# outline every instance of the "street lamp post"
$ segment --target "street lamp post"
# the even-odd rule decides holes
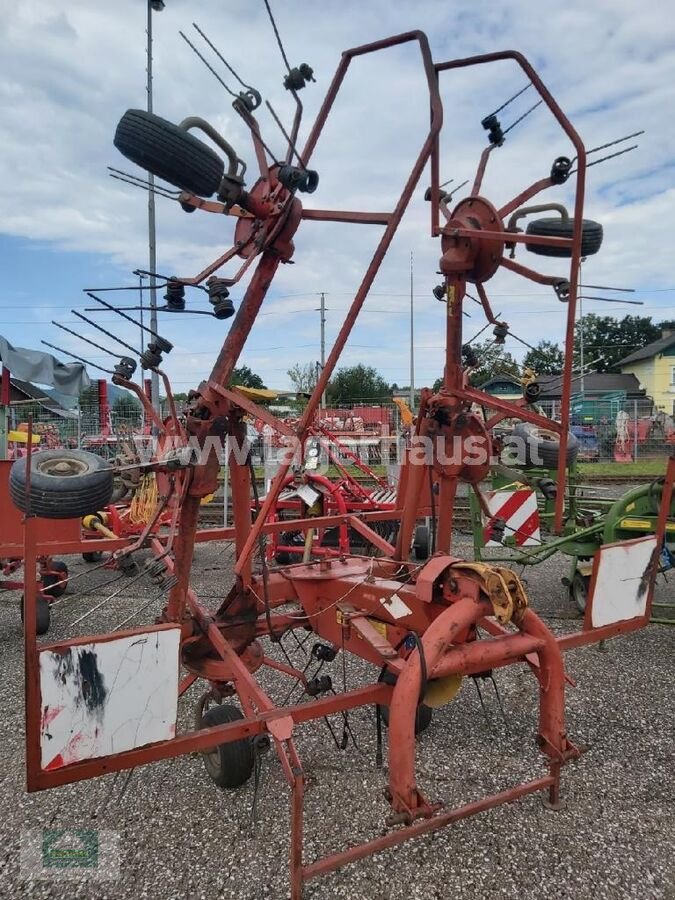
[[[154,179],[153,173],[148,173],[149,190],[148,195],[148,244],[149,248],[150,324],[150,328],[154,333],[158,333],[157,308],[157,292],[155,275],[156,269],[156,231],[155,208]],[[147,83],[146,87],[147,99],[147,109],[148,113],[153,113],[153,95],[152,12],[162,12],[165,6],[164,0],[147,0],[147,39],[146,60]],[[156,372],[152,370],[151,377],[151,400],[155,411],[160,412],[159,391],[159,378]]]

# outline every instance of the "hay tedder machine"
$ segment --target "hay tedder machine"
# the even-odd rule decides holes
[[[128,110],[118,125],[114,143],[123,154],[178,189],[170,193],[184,208],[233,217],[233,246],[195,276],[171,280],[167,289],[177,294],[187,286],[205,283],[217,320],[234,317],[209,377],[190,394],[187,415],[159,421],[156,454],[142,466],[156,475],[160,494],[175,512],[165,538],[151,540],[156,568],[167,575],[164,610],[152,625],[42,644],[35,641],[35,585],[26,587],[25,635],[28,790],[46,789],[197,751],[203,753],[207,772],[220,788],[237,789],[252,777],[261,748],[273,746],[290,789],[290,893],[298,900],[308,879],[494,807],[540,791],[554,810],[560,802],[562,768],[581,753],[566,730],[564,651],[641,628],[648,623],[675,474],[674,458],[657,490],[659,501],[654,534],[601,545],[594,558],[583,628],[556,637],[532,608],[523,585],[513,570],[496,564],[463,560],[452,553],[453,505],[459,481],[468,482],[477,497],[492,460],[491,428],[502,418],[513,418],[555,432],[560,450],[552,529],[563,530],[573,340],[579,260],[600,249],[601,226],[583,218],[587,153],[584,144],[529,61],[512,51],[434,63],[426,36],[417,30],[345,51],[302,150],[296,148],[302,108],[298,94],[313,79],[310,66],[289,67],[283,82],[296,102],[296,118],[285,134],[284,158],[274,158],[256,123],[261,94],[246,86],[232,105],[250,131],[257,172],[252,180],[235,149],[207,122],[193,116],[176,125],[140,110]],[[264,552],[265,541],[288,526],[270,518],[291,471],[292,457],[283,462],[252,518],[252,465],[243,453],[246,415],[269,424],[298,445],[305,444],[319,402],[408,206],[428,167],[431,237],[439,242],[442,302],[434,307],[446,335],[445,376],[439,391],[424,390],[393,508],[383,513],[332,510],[293,521],[300,532],[349,525],[380,553],[369,557],[346,552],[277,567]],[[291,262],[303,229],[315,222],[352,223],[381,230],[381,236],[298,426],[287,428],[229,384],[232,373],[280,264]],[[403,45],[413,45],[426,79],[430,116],[415,160],[391,211],[370,211],[307,207],[300,198],[318,191],[319,174],[310,168],[316,145],[354,59]],[[450,810],[430,798],[416,776],[416,730],[422,712],[451,699],[459,678],[527,664],[538,685],[539,719],[535,740],[544,760],[540,776]],[[506,137],[496,113],[482,121],[489,137],[468,195],[454,206],[439,183],[443,110],[438,83],[454,71],[511,60],[557,121],[575,156],[553,158],[517,196],[498,206],[480,192],[487,164]],[[467,384],[474,351],[462,341],[462,312],[467,283],[474,286],[488,322],[503,336],[509,327],[493,315],[485,285],[501,267],[553,290],[568,312],[561,422],[545,420],[529,402],[488,398]],[[372,708],[375,729],[386,716],[389,733],[387,780],[382,801],[385,830],[382,834],[311,862],[303,857],[305,771],[294,740],[301,727],[364,705]],[[221,533],[235,541],[236,563],[219,590],[220,603],[205,606],[191,582],[200,500],[217,489],[220,441],[228,447],[234,527]],[[310,681],[304,671],[275,657],[287,634],[299,631],[316,639],[311,653],[327,663],[351,653],[372,666],[372,680],[342,691],[327,675]],[[36,506],[43,512],[48,488],[35,492],[31,455],[13,474],[14,500],[25,511],[25,568],[34,569]],[[111,491],[112,468],[71,473],[71,493],[86,505]],[[408,559],[416,523],[427,514],[436,518],[435,551],[423,564]],[[524,248],[541,256],[569,259],[569,278],[545,275],[511,258],[510,252]],[[304,690],[302,702],[277,706],[256,676],[264,670]],[[177,708],[181,697],[196,681],[204,684],[194,727],[177,733]],[[569,182],[575,186],[572,214],[555,202],[526,206],[538,194]],[[248,272],[252,274],[236,311],[228,292]],[[156,341],[142,360],[147,368],[159,368],[162,352]],[[371,525],[383,519],[398,523],[391,541]],[[530,221],[524,234],[514,222],[542,210],[555,214]],[[472,403],[497,410],[487,423],[472,412]],[[114,380],[132,390],[122,364]],[[207,136],[218,152],[193,135],[196,130]],[[230,263],[235,270],[219,278],[213,274]]]

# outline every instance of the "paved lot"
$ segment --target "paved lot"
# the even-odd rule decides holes
[[[548,812],[537,795],[470,819],[443,831],[363,861],[308,885],[307,899],[394,900],[457,898],[561,898],[617,900],[675,897],[675,793],[674,764],[675,706],[672,701],[674,628],[653,625],[642,632],[609,642],[603,652],[594,647],[569,652],[566,664],[578,687],[568,689],[568,723],[570,738],[588,751],[563,771],[564,811]],[[287,897],[288,796],[274,753],[264,757],[255,828],[251,826],[252,784],[228,794],[213,786],[198,755],[160,763],[135,771],[127,784],[125,774],[28,796],[24,791],[22,649],[16,594],[0,601],[0,750],[1,754],[0,897],[233,898],[244,900]],[[491,723],[484,718],[473,683],[465,684],[454,702],[439,712],[419,743],[419,779],[428,795],[454,805],[542,774],[543,764],[533,743],[536,730],[536,684],[526,667],[511,667],[496,674],[508,727],[504,723],[489,682],[482,689]],[[374,766],[374,715],[366,709],[352,713],[351,722],[358,746],[339,751],[321,722],[299,729],[298,744],[308,774],[306,855],[309,859],[379,833],[389,808],[382,798],[384,775]],[[117,832],[121,854],[120,877],[114,882],[21,881],[19,867],[22,829],[48,827],[101,828]],[[55,612],[49,638],[103,631],[118,624],[152,596],[156,588],[137,581],[75,629],[70,623],[122,583],[99,588],[112,574],[101,569],[85,575]],[[563,559],[554,559],[527,573],[530,601],[556,631],[576,628],[560,578],[567,570]],[[198,588],[202,595],[217,596],[230,562],[224,544],[197,547]],[[193,687],[181,703],[181,720],[188,728],[197,691]],[[355,686],[366,673],[357,660],[349,660],[349,686]],[[675,600],[675,578],[659,587],[659,597]],[[341,684],[339,658],[327,670]],[[150,621],[157,600],[136,621]],[[283,697],[283,690],[266,682],[273,696]],[[86,568],[73,558],[73,570]]]

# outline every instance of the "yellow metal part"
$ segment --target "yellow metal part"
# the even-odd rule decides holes
[[[27,432],[14,430],[10,430],[7,435],[7,439],[9,442],[24,443],[28,443],[28,436]],[[41,436],[38,434],[32,434],[32,444],[39,444],[41,440]]]
[[[234,389],[248,399],[254,400],[276,400],[279,396],[279,392],[269,389],[259,389],[238,385],[233,385]]]
[[[158,491],[156,479],[153,472],[149,472],[142,476],[129,506],[129,521],[134,524],[147,524],[152,518],[157,507],[158,499]]]
[[[400,412],[402,424],[406,427],[412,426],[414,419],[413,413],[404,398],[394,397],[393,402],[398,408]]]
[[[537,376],[535,371],[531,368],[528,367],[523,370],[522,375],[520,380],[522,385],[525,386],[535,381]]]
[[[489,598],[496,618],[502,624],[508,623],[514,616],[518,616],[529,604],[522,583],[516,573],[508,568],[477,562],[457,562],[450,568],[476,573],[479,577],[483,587]]]
[[[107,538],[114,539],[118,537],[113,531],[106,527],[106,523],[110,520],[108,516],[105,512],[99,512],[97,513],[84,516],[81,521],[83,527],[88,530],[96,532]]]
[[[460,689],[463,681],[463,676],[458,674],[454,674],[448,676],[433,680],[428,683],[423,700],[424,704],[432,708],[438,708],[443,706],[452,701]]]

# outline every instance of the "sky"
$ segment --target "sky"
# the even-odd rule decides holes
[[[107,165],[143,174],[119,154],[111,140],[124,110],[145,106],[145,1],[0,0],[0,333],[15,345],[44,350],[43,339],[107,369],[115,360],[52,325],[52,319],[110,349],[113,342],[73,315],[74,308],[138,347],[139,331],[112,313],[83,311],[93,305],[82,289],[137,285],[134,268],[147,268],[147,194],[107,177]],[[583,265],[584,283],[633,288],[642,308],[585,300],[584,312],[651,315],[655,322],[675,316],[675,256],[670,214],[675,198],[675,19],[661,0],[570,0],[562,5],[535,0],[454,2],[447,0],[271,1],[290,64],[310,63],[317,79],[301,93],[305,109],[300,144],[304,142],[344,49],[415,28],[428,34],[435,62],[509,48],[526,54],[590,148],[643,129],[637,150],[588,169],[585,216],[603,223],[605,234],[602,250]],[[352,66],[311,161],[321,177],[316,193],[300,197],[306,207],[391,211],[427,132],[428,100],[419,51],[411,44],[357,60]],[[238,85],[191,27],[195,21],[244,80],[270,101],[288,129],[294,108],[282,84],[284,66],[262,0],[167,0],[164,11],[154,14],[154,110],[175,123],[192,114],[206,118],[233,144],[254,180],[255,163],[249,134],[231,106],[232,99],[179,36],[182,29],[233,88]],[[329,349],[381,235],[382,227],[303,222],[296,235],[293,264],[280,267],[241,359],[274,388],[289,389],[288,367],[319,360],[319,300],[324,291],[327,310],[326,336]],[[441,251],[439,240],[429,237],[429,209],[422,196],[430,178],[426,171],[373,286],[340,364],[372,364],[390,383],[409,384],[410,310],[410,261],[413,256],[415,386],[430,385],[443,371],[443,307],[432,296]],[[502,62],[441,75],[444,127],[441,139],[441,177],[471,183],[486,137],[480,120],[528,83],[514,62]],[[548,172],[555,156],[572,155],[569,143],[545,108],[540,106],[508,135],[504,146],[491,155],[482,194],[499,207]],[[157,269],[163,273],[191,277],[232,245],[234,221],[200,212],[187,216],[176,202],[157,197]],[[562,341],[566,310],[549,289],[501,271],[486,285],[494,309],[525,342]],[[176,391],[186,391],[207,376],[232,320],[218,321],[203,315],[160,315],[160,332],[175,345],[164,364]],[[520,248],[516,260],[551,274],[567,274],[567,262],[534,256]],[[258,113],[262,134],[273,151],[281,153],[284,138],[264,106]],[[505,128],[536,102],[531,88],[500,114]],[[575,181],[536,198],[572,206]],[[484,326],[481,309],[468,301],[465,341]],[[136,306],[137,291],[104,294],[118,306]],[[208,309],[203,292],[188,290],[188,309]],[[526,348],[511,338],[506,347],[519,359]],[[235,307],[244,291],[245,281],[231,290]]]

